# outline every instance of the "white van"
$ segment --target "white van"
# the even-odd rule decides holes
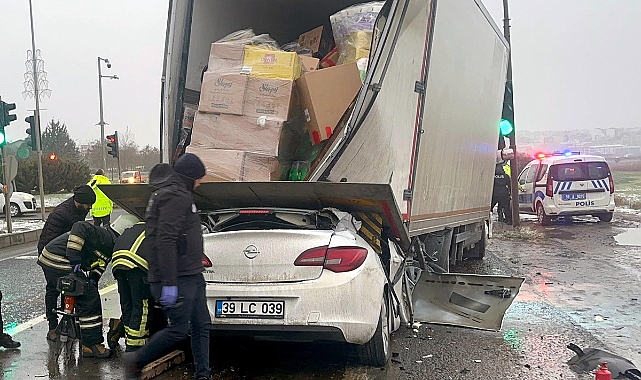
[[[563,216],[590,215],[598,217],[601,221],[611,222],[615,207],[613,178],[607,163],[603,157],[597,156],[576,154],[567,152],[563,154],[554,154],[550,155],[540,154],[523,169],[518,178],[519,190],[519,208],[521,212],[537,215],[538,221],[541,225],[548,225],[552,219]]]

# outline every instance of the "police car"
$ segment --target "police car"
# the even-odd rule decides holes
[[[542,225],[548,225],[552,219],[565,216],[590,215],[598,217],[601,221],[611,222],[615,208],[614,193],[615,189],[613,178],[607,163],[603,157],[590,155],[584,155],[574,152],[566,152],[555,154],[545,154],[541,153],[522,170],[518,177],[519,191],[519,208],[521,212],[537,215],[538,222]]]

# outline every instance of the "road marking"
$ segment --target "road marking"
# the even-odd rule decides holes
[[[14,259],[19,260],[37,260],[38,258],[38,256],[36,255],[23,255],[25,256],[20,256],[14,257]]]
[[[46,315],[44,314],[34,318],[11,329],[7,329],[7,333],[11,334],[11,335],[19,333],[32,327],[42,322],[46,321]],[[114,283],[104,288],[99,290],[99,295],[103,296],[117,289],[117,284]]]

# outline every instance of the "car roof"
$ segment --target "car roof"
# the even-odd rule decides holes
[[[536,162],[539,163],[551,165],[560,164],[565,164],[579,162],[606,162],[605,158],[601,156],[591,155],[573,155],[569,156],[559,155],[553,156],[548,156],[542,159],[535,159],[529,163],[532,164]]]

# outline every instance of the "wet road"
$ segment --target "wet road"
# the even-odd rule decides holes
[[[385,368],[370,368],[359,366],[351,348],[340,344],[294,344],[211,337],[211,362],[215,379],[533,379],[593,379],[594,375],[574,373],[565,363],[574,355],[565,346],[572,342],[582,346],[608,349],[640,363],[641,349],[638,340],[641,305],[638,301],[641,240],[629,240],[634,245],[619,245],[613,236],[626,232],[630,235],[638,233],[641,216],[625,215],[609,223],[599,223],[589,218],[569,224],[560,223],[549,227],[541,227],[530,221],[525,221],[520,232],[497,224],[485,261],[467,262],[456,270],[466,273],[517,275],[524,276],[526,280],[518,297],[507,313],[502,330],[498,333],[434,325],[423,325],[416,331],[404,327],[392,336],[393,361]],[[29,367],[30,363],[46,362],[47,348],[43,338],[45,327],[41,324],[15,335],[25,344],[22,354],[0,351],[0,366],[6,378],[52,377],[53,373],[43,364],[36,370]],[[40,287],[37,282],[43,275],[28,257],[33,253],[25,252],[21,257],[0,261],[0,286],[11,286],[15,289]],[[120,361],[118,357],[103,361],[86,361],[63,372],[68,379],[121,379]],[[23,300],[9,312],[18,324],[38,312],[38,291],[22,290],[17,299]],[[190,365],[181,365],[158,379],[190,379],[193,373]],[[19,285],[18,279],[4,279],[6,273],[24,273],[27,264],[34,268],[32,281]]]

